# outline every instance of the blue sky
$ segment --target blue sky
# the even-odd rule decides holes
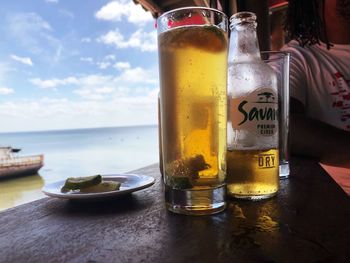
[[[63,129],[152,124],[157,124],[158,64],[155,22],[150,13],[145,11],[131,0],[1,0],[0,16],[0,132]]]

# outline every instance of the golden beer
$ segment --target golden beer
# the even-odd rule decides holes
[[[229,195],[239,198],[260,199],[269,197],[275,195],[279,187],[279,155],[277,149],[269,149],[265,150],[239,150],[227,151],[227,190]]]
[[[166,186],[176,189],[187,189],[194,190],[215,188],[223,185],[225,176],[226,134],[226,90],[227,37],[224,31],[215,26],[201,25],[194,25],[174,28],[162,33],[158,36],[160,67],[161,95],[161,111],[163,166]]]

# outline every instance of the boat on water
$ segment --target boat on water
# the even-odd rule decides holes
[[[36,174],[40,168],[44,165],[44,157],[42,154],[38,155],[22,156],[16,154],[21,150],[17,148],[7,147],[0,147],[0,178],[27,175]]]

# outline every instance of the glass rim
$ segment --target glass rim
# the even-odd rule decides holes
[[[224,16],[228,22],[228,18],[227,15],[223,12],[217,9],[208,7],[193,6],[189,6],[187,7],[183,7],[170,10],[164,13],[157,18],[157,21],[161,18],[168,16],[171,12],[172,13],[185,10],[206,10],[215,12],[220,14]]]
[[[260,54],[273,54],[281,56],[290,56],[290,52],[284,51],[260,51]]]
[[[260,58],[264,61],[275,61],[283,59],[290,59],[291,53],[286,51],[260,51],[261,56],[262,55],[267,54],[275,55],[278,57],[266,58]]]

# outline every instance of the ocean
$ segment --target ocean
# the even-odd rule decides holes
[[[44,154],[44,166],[39,170],[39,174],[10,179],[0,180],[0,210],[2,210],[38,199],[46,196],[41,192],[41,188],[46,184],[65,179],[69,177],[85,176],[97,174],[110,174],[123,173],[143,167],[158,162],[158,126],[135,126],[131,127],[98,128],[54,131],[26,132],[8,133],[0,133],[0,146],[11,146],[14,148],[21,148],[19,155],[27,155]]]

